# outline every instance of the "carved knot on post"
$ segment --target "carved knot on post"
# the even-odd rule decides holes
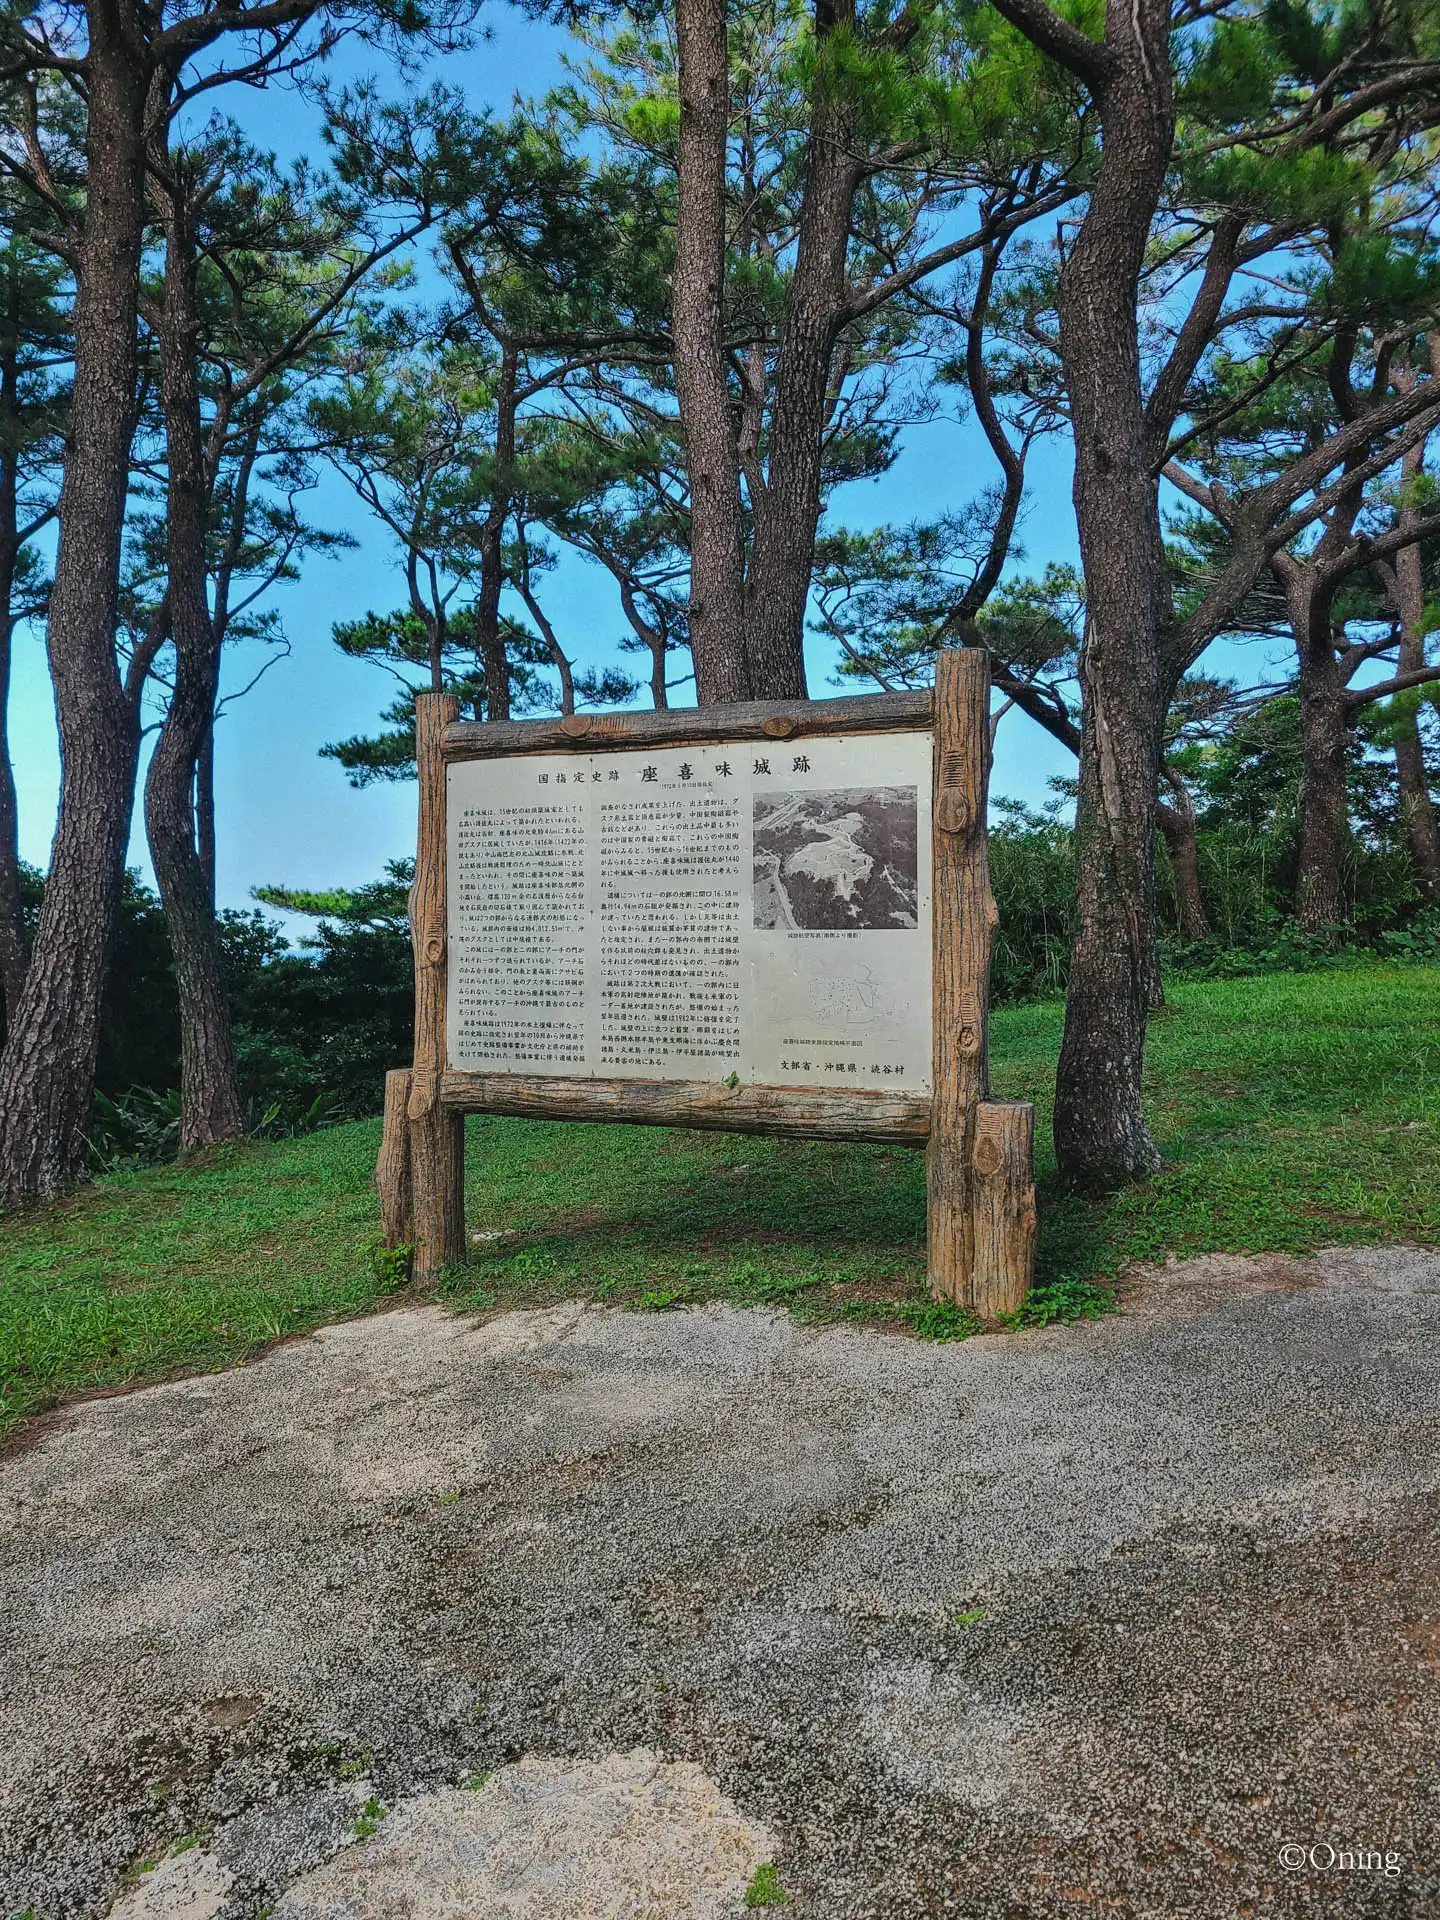
[[[432,933],[423,941],[423,958],[429,966],[439,966],[444,956],[446,943],[443,935]]]
[[[956,995],[955,1008],[958,1019],[955,1044],[957,1052],[963,1057],[973,1057],[983,1049],[986,1024],[985,1009],[979,992],[973,988],[964,988]]]
[[[942,787],[937,796],[934,818],[937,829],[946,834],[962,833],[970,827],[973,817],[968,798],[964,792],[957,789]]]
[[[998,1171],[1003,1163],[1003,1152],[998,1142],[988,1135],[982,1135],[976,1144],[973,1159],[974,1168],[980,1175],[991,1175]]]
[[[439,1094],[439,1076],[435,1071],[414,1070],[411,1075],[408,1105],[408,1118],[412,1121],[421,1121],[433,1112],[438,1102]]]
[[[764,720],[761,731],[768,737],[775,739],[786,739],[796,732],[796,722],[786,716],[775,716]]]

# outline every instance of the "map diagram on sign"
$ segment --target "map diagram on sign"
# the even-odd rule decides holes
[[[809,1010],[818,1022],[844,1031],[869,1029],[896,1015],[901,997],[883,986],[870,967],[861,967],[856,974],[818,975],[809,982]]]
[[[918,792],[914,786],[877,786],[754,793],[752,833],[754,927],[766,930],[904,930],[918,927]]]

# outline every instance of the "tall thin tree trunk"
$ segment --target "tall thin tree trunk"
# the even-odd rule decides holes
[[[1192,799],[1183,779],[1167,767],[1166,778],[1173,796],[1173,803],[1160,803],[1158,810],[1159,826],[1167,847],[1174,879],[1178,928],[1182,938],[1188,941],[1200,941],[1209,937],[1211,930],[1200,880],[1195,811]]]
[[[28,969],[29,953],[21,888],[18,842],[18,801],[10,750],[8,717],[15,622],[11,611],[13,564],[8,554],[0,549],[0,975],[6,1032],[16,1017]]]
[[[559,643],[553,627],[531,586],[528,547],[525,531],[522,525],[519,534],[521,565],[518,589],[545,642],[560,681],[560,709],[563,716],[572,716],[575,711],[575,692],[572,662]]]
[[[756,503],[754,544],[746,590],[746,642],[754,695],[784,698],[806,698],[804,633],[821,499],[822,449],[837,316],[844,311],[852,207],[859,176],[853,148],[857,107],[852,86],[826,78],[823,54],[833,35],[854,26],[854,0],[838,0],[816,11],[818,60],[795,267],[775,381],[767,482],[762,500]]]
[[[680,109],[676,240],[672,301],[674,371],[690,490],[691,524],[690,639],[700,705],[748,698],[754,692],[745,639],[744,527],[740,501],[738,452],[728,387],[724,339],[725,193],[730,97],[726,0],[676,0]]]
[[[516,346],[507,339],[502,346],[501,377],[497,397],[496,468],[494,489],[479,541],[481,561],[480,586],[476,602],[476,644],[485,676],[486,719],[492,722],[509,720],[511,712],[508,657],[500,629],[500,605],[503,587],[503,535],[511,504],[510,486],[516,459],[516,396],[518,357]]]
[[[1309,932],[1341,927],[1348,917],[1344,878],[1349,839],[1347,779],[1350,733],[1344,682],[1329,626],[1333,593],[1314,569],[1282,550],[1271,563],[1285,596],[1297,654],[1297,687],[1301,725],[1300,833],[1294,902],[1300,926]]]
[[[72,420],[59,508],[59,534],[48,627],[48,654],[60,736],[61,786],[57,831],[30,965],[0,1061],[0,1206],[63,1191],[82,1171],[107,966],[123,875],[138,750],[138,719],[120,684],[115,652],[119,573],[135,413],[138,279],[143,212],[143,109],[148,77],[145,48],[132,13],[95,2],[88,9],[86,164],[87,195],[77,274]]]
[[[212,904],[211,881],[197,844],[194,774],[214,720],[220,650],[209,608],[206,540],[209,497],[198,385],[194,247],[182,185],[161,192],[166,233],[166,274],[159,333],[167,461],[166,554],[172,637],[177,660],[173,691],[150,761],[145,788],[146,825],[175,965],[181,1028],[181,1151],[188,1151],[241,1135],[245,1124],[223,964]]]
[[[1408,713],[1396,721],[1395,750],[1400,805],[1410,844],[1414,875],[1420,891],[1432,901],[1440,901],[1440,825],[1432,795],[1418,718]],[[1393,563],[1393,597],[1400,626],[1400,643],[1397,667],[1402,674],[1425,665],[1424,640],[1425,593],[1423,573],[1424,557],[1420,544],[1413,544],[1398,552]],[[1418,481],[1424,470],[1425,446],[1419,445],[1406,456],[1402,469],[1406,481]],[[1416,507],[1401,507],[1401,523],[1417,517]]]
[[[211,913],[216,910],[216,819],[215,814],[214,713],[205,731],[197,759],[195,779],[195,812],[197,847],[205,887]]]
[[[1173,114],[1167,7],[1159,0],[1107,7],[1106,42],[1109,70],[1101,92],[1104,153],[1059,290],[1061,349],[1076,446],[1074,495],[1087,590],[1088,627],[1078,667],[1083,699],[1077,823],[1077,929],[1070,969],[1054,1119],[1056,1154],[1065,1177],[1084,1186],[1107,1187],[1153,1172],[1160,1162],[1143,1115],[1142,1084],[1154,925],[1155,815],[1165,712],[1173,687],[1160,653],[1164,628],[1164,563],[1157,483],[1146,443],[1137,318],[1138,279],[1172,144]]]
[[[1339,672],[1327,634],[1323,646],[1307,646],[1300,664],[1302,759],[1299,850],[1296,883],[1296,910],[1301,928],[1316,931],[1341,927],[1349,917],[1344,880],[1348,838],[1347,767],[1350,735]]]
[[[10,305],[0,357],[0,977],[6,1030],[15,1018],[28,966],[28,945],[21,892],[18,841],[18,803],[9,743],[9,704],[16,611],[14,600],[21,547],[18,500],[20,439],[19,376],[20,289],[17,272],[9,276]]]
[[[650,685],[653,707],[657,712],[668,709],[668,691],[666,661],[667,639],[663,628],[647,620],[641,615],[632,584],[623,573],[616,573],[623,608],[634,632],[647,648],[651,662]]]

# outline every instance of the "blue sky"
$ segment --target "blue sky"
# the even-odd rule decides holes
[[[323,743],[371,728],[393,685],[386,675],[342,657],[330,641],[333,623],[399,604],[404,592],[396,551],[338,478],[327,477],[313,503],[313,519],[352,532],[359,544],[339,557],[307,562],[302,579],[276,597],[294,651],[226,714],[217,732],[218,891],[222,906],[248,907],[251,887],[267,883],[317,887],[376,878],[385,860],[413,852],[415,800],[411,785],[352,790],[338,766],[317,756]],[[831,508],[835,517],[856,526],[934,516],[995,482],[994,462],[974,424],[941,421],[909,431],[898,461],[882,479],[846,487]],[[12,747],[19,790],[22,856],[40,867],[47,865],[59,782],[52,702],[40,638],[32,633],[18,638],[11,706]],[[505,107],[514,95],[537,94],[559,77],[564,35],[507,7],[490,10],[490,37],[461,59],[446,61],[446,79],[466,89],[474,103]],[[613,641],[625,625],[608,577],[578,561],[564,565],[547,584],[546,604],[563,642],[572,642],[580,665],[614,658]],[[1064,448],[1052,445],[1036,451],[1023,538],[1026,571],[1077,554]],[[992,791],[1039,803],[1051,773],[1069,773],[1074,763],[1042,731],[1012,712],[1000,727]],[[225,99],[225,109],[243,120],[252,138],[290,159],[313,124],[294,94],[279,92]],[[812,641],[809,676],[814,697],[832,692],[830,650]],[[260,656],[243,648],[226,665],[225,685],[233,689],[251,678]],[[138,813],[129,858],[150,878]]]

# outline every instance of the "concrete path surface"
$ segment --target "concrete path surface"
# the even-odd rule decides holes
[[[488,1920],[497,1917],[733,1920],[783,1893],[796,1920],[922,1916],[1415,1916],[1440,1913],[1439,1258],[1390,1248],[1291,1262],[1216,1259],[1173,1266],[1138,1281],[1123,1317],[943,1347],[720,1308],[647,1315],[574,1308],[465,1320],[423,1307],[329,1329],[245,1368],[70,1407],[0,1463],[0,1919],[116,1914],[118,1920]]]

